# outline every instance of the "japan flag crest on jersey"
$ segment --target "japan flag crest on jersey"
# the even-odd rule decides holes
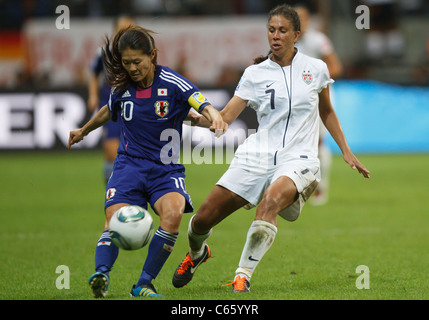
[[[302,76],[304,82],[308,85],[312,82],[313,78],[313,76],[311,72],[309,71],[303,71]]]
[[[155,112],[158,116],[163,117],[168,114],[169,110],[169,103],[166,101],[157,101],[155,104]]]

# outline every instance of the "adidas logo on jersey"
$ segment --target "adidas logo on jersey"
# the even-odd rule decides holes
[[[122,98],[131,97],[131,95],[128,90],[122,95]]]

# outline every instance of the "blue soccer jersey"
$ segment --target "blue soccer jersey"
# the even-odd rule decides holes
[[[188,80],[167,67],[157,65],[152,86],[144,89],[134,85],[121,92],[113,89],[108,104],[113,121],[119,121],[121,125],[121,140],[118,153],[151,160],[163,164],[176,163],[179,158],[180,144],[182,133],[182,125],[191,107],[200,112],[209,102],[198,92],[198,88]]]

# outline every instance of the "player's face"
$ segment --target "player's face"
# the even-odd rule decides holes
[[[271,18],[268,24],[268,37],[270,48],[274,55],[279,56],[283,56],[287,53],[294,49],[294,45],[298,38],[300,33],[298,31],[294,31],[294,28],[292,23],[282,15],[276,15]]]
[[[133,81],[139,83],[145,83],[147,78],[151,76],[151,71],[153,70],[152,55],[150,56],[145,54],[140,50],[136,50],[127,48],[121,52],[122,58],[122,65],[125,69]]]

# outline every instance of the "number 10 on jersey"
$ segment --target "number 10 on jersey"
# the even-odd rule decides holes
[[[125,121],[131,121],[133,116],[133,112],[134,104],[132,101],[121,101],[121,110],[122,110],[121,115]]]

